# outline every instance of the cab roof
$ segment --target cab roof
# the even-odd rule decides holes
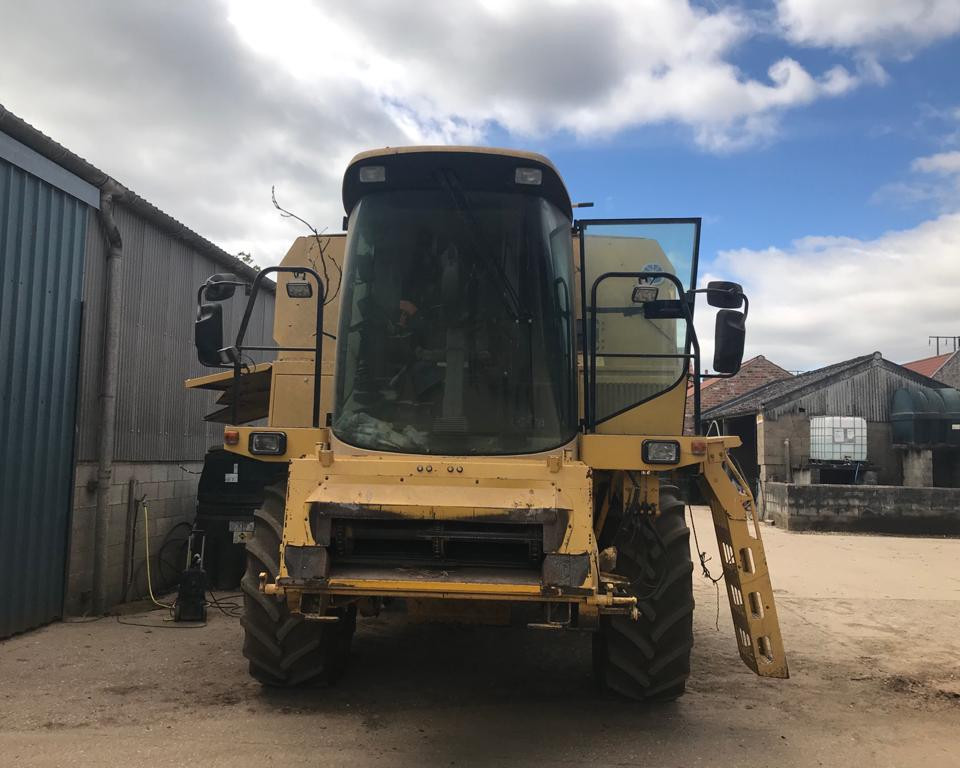
[[[412,146],[408,147],[390,147],[362,152],[351,160],[344,174],[342,191],[344,208],[348,216],[362,196],[371,192],[389,189],[427,189],[440,187],[437,172],[441,170],[451,170],[466,190],[511,191],[542,196],[558,207],[567,217],[572,219],[572,207],[569,195],[557,169],[547,157],[536,153],[502,148],[451,146]],[[517,184],[515,180],[516,168],[536,168],[542,171],[542,183],[538,185]],[[366,166],[385,166],[385,180],[381,182],[360,182],[360,169]]]

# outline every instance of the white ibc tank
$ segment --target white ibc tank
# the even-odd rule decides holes
[[[810,461],[843,461],[864,462],[867,457],[867,429],[866,422],[862,417],[819,416],[810,418]]]

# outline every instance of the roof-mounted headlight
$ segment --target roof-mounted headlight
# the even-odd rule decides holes
[[[359,181],[365,183],[385,182],[386,173],[385,172],[385,166],[381,165],[372,165],[368,166],[363,166],[359,168]]]
[[[537,168],[517,167],[515,173],[515,183],[527,185],[542,185],[542,170]]]

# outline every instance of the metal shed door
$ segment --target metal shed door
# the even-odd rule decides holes
[[[83,254],[88,207],[79,200],[0,159],[0,638],[41,625],[61,616],[73,470],[74,417],[81,310]]]

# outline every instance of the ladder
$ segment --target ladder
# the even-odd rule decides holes
[[[760,534],[759,519],[755,500],[745,480],[729,456],[723,442],[708,444],[707,458],[702,464],[701,487],[709,500],[719,547],[725,583],[735,629],[739,654],[746,665],[761,677],[788,678],[789,674],[768,568]]]

